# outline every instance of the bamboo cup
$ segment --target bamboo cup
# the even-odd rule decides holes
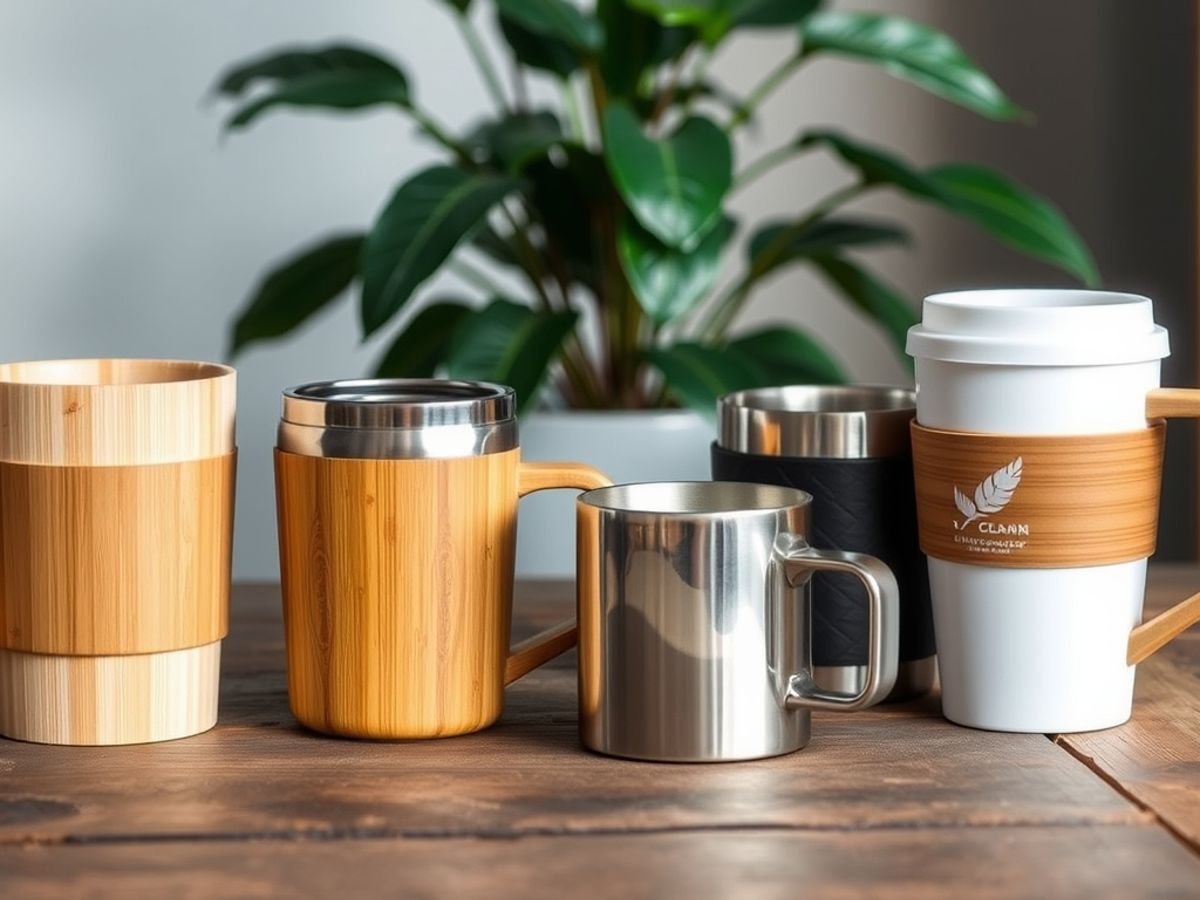
[[[103,745],[170,740],[206,731],[216,722],[220,642],[227,630],[235,464],[235,371],[217,364],[162,360],[96,359],[0,364],[0,735],[52,744]]]
[[[574,622],[565,622],[510,649],[510,636],[518,498],[552,488],[588,489],[610,483],[604,475],[585,464],[520,461],[513,389],[484,383],[410,379],[321,382],[285,391],[275,459],[280,553],[291,711],[302,725],[325,733],[368,739],[421,739],[463,734],[485,728],[501,716],[504,686],[575,645]]]

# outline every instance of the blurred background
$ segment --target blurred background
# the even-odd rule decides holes
[[[367,227],[402,176],[440,155],[398,113],[378,112],[340,116],[279,112],[267,126],[221,138],[222,110],[210,101],[213,81],[229,64],[281,44],[350,39],[383,48],[404,61],[424,105],[453,127],[468,124],[488,103],[444,6],[422,0],[336,4],[304,0],[164,4],[143,0],[42,1],[0,4],[0,358],[144,356],[216,359],[226,354],[230,322],[269,263],[325,232]],[[946,29],[1036,121],[1027,126],[994,124],[863,67],[823,60],[774,96],[738,147],[738,159],[750,159],[794,136],[800,127],[830,122],[923,164],[965,159],[994,165],[1056,202],[1087,239],[1107,287],[1149,294],[1173,339],[1163,383],[1196,385],[1195,180],[1195,13],[1193,3],[1076,0],[963,3],[956,0],[878,0],[834,5],[902,14]],[[285,342],[255,345],[238,359],[240,465],[235,576],[277,579],[271,456],[281,388],[302,381],[363,375],[380,355],[384,337],[362,344],[354,304],[344,301]],[[915,301],[930,292],[961,287],[1067,285],[1067,277],[996,245],[962,222],[892,196],[875,196],[862,207],[897,217],[914,232],[917,251],[883,251],[874,256],[881,271]],[[791,269],[756,296],[741,325],[794,320],[824,339],[857,382],[905,383],[910,375],[878,328],[801,270]],[[1161,558],[1193,558],[1197,549],[1195,441],[1187,422],[1171,426]],[[845,175],[824,157],[802,159],[739,195],[736,206],[750,218],[795,212]],[[721,49],[712,68],[736,90],[756,84],[786,38],[740,38]]]

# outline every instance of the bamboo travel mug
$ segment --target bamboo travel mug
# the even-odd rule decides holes
[[[428,380],[359,380],[309,384],[285,391],[275,457],[281,567],[291,710],[302,725],[326,733],[373,739],[431,738],[472,732],[492,724],[502,712],[504,686],[574,645],[576,628],[569,620],[509,650],[518,498],[548,488],[588,489],[610,484],[599,471],[578,463],[521,463],[513,389],[479,382]]]
[[[88,359],[0,364],[0,734],[11,738],[55,744],[124,744],[168,740],[204,732],[216,723],[220,647],[227,630],[234,490],[236,375],[230,367],[202,362],[123,359]]]

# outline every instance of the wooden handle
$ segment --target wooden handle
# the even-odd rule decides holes
[[[511,651],[505,666],[504,683],[509,684],[575,646],[577,639],[575,621],[571,619],[562,622],[543,632],[517,644]]]
[[[1134,665],[1144,660],[1200,620],[1200,593],[1196,593],[1153,619],[1138,626],[1131,634],[1128,646],[1127,661],[1128,665]]]
[[[1157,388],[1148,392],[1146,400],[1146,415],[1147,419],[1168,418],[1200,418],[1200,390],[1181,388]]]
[[[545,489],[571,488],[586,490],[612,485],[612,481],[596,468],[585,464],[569,462],[521,462],[518,473],[518,495],[522,496]]]
[[[586,490],[612,485],[612,481],[600,471],[586,464],[566,462],[522,462],[518,471],[518,495],[523,496],[541,490],[563,488]],[[573,620],[567,620],[511,648],[505,669],[505,685],[509,684],[564,652],[574,647],[577,641],[577,631]]]
[[[1131,666],[1144,660],[1200,620],[1200,592],[1181,602],[1153,619],[1138,626],[1131,634],[1128,646],[1127,661]],[[1148,419],[1167,418],[1200,418],[1200,390],[1183,388],[1157,388],[1148,392],[1146,400],[1146,415]]]

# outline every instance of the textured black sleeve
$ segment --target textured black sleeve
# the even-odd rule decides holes
[[[868,553],[883,560],[894,572],[900,589],[901,627],[899,655],[902,661],[925,658],[935,652],[926,560],[918,544],[911,456],[864,459],[798,458],[753,455],[725,450],[712,444],[712,470],[714,479],[792,486],[813,495],[811,544],[815,547]],[[824,666],[863,665],[867,662],[868,616],[864,589],[853,575],[818,573],[813,579],[813,663]]]

